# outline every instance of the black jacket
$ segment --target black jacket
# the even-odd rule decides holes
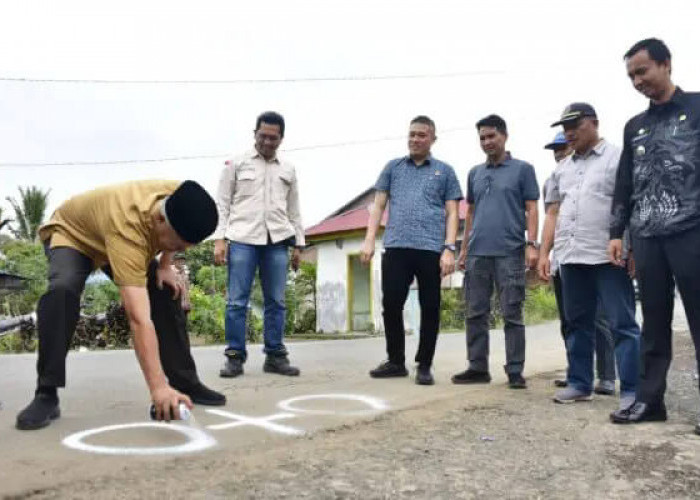
[[[652,103],[646,111],[632,118],[625,126],[623,150],[618,170],[612,208],[611,239],[621,238],[628,223],[633,235],[637,237],[665,236],[681,232],[700,224],[700,93],[687,93],[678,88],[668,102],[658,105]]]

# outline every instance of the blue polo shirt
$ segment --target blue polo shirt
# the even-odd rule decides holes
[[[539,189],[534,168],[531,164],[512,158],[509,153],[501,164],[493,165],[486,163],[473,167],[468,175],[467,194],[467,202],[474,206],[473,224],[469,239],[468,254],[472,255],[497,257],[504,256],[524,246],[526,241],[525,236],[526,224],[525,201],[539,200]]]
[[[430,156],[419,167],[407,156],[390,161],[383,170],[375,185],[375,190],[388,192],[389,215],[384,235],[384,248],[407,248],[442,252],[446,235],[446,220],[445,203],[449,200],[459,200],[463,198],[459,183],[453,168],[449,165]]]

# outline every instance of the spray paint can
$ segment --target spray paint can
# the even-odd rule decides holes
[[[191,416],[191,412],[184,403],[179,403],[178,407],[180,415],[180,421],[185,421],[189,420]],[[149,413],[151,420],[156,420],[156,416],[155,405],[151,404],[149,409]],[[171,420],[175,419],[171,410]]]

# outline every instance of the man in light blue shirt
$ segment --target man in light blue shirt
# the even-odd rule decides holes
[[[376,234],[385,208],[389,204],[389,215],[384,235],[385,252],[382,256],[382,303],[388,360],[369,372],[372,378],[402,377],[408,374],[405,365],[405,333],[403,319],[403,309],[412,281],[417,278],[421,313],[419,346],[415,359],[418,365],[415,383],[431,386],[434,382],[431,370],[439,328],[441,279],[454,271],[456,237],[458,228],[458,203],[463,196],[453,167],[431,156],[430,150],[436,138],[434,121],[425,116],[418,116],[411,121],[408,141],[409,155],[390,161],[383,170],[375,186],[376,192],[361,256],[363,262],[368,263],[374,255]]]

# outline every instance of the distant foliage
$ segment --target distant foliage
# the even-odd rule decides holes
[[[199,285],[197,281],[197,277],[201,268],[207,266],[214,266],[214,240],[209,240],[189,248],[184,253],[186,261],[189,270],[191,283]],[[221,269],[225,271],[226,267],[222,265]]]
[[[221,266],[207,265],[199,268],[192,282],[198,286],[203,291],[210,294],[226,294],[227,286],[227,270],[226,266]]]
[[[7,197],[7,200],[11,205],[15,213],[14,219],[10,227],[12,232],[16,238],[28,241],[36,241],[38,237],[37,231],[44,221],[50,190],[44,191],[35,186],[25,187],[18,187],[20,194],[19,201],[12,197]]]
[[[198,336],[204,337],[207,343],[222,343],[224,340],[224,318],[226,302],[224,297],[220,294],[207,294],[197,285],[192,285],[190,291],[191,311],[188,316],[188,328],[191,333]]]
[[[121,301],[119,289],[111,280],[95,283],[91,283],[86,285],[82,298],[82,309],[85,314],[97,314],[107,311],[110,306]]]
[[[35,309],[37,301],[45,291],[47,286],[47,272],[48,266],[43,247],[40,243],[31,242],[20,240],[8,240],[0,245],[0,249],[6,258],[0,260],[0,270],[19,275],[27,279],[27,286],[25,291],[10,293],[0,301],[0,314],[11,316],[31,313]]]

